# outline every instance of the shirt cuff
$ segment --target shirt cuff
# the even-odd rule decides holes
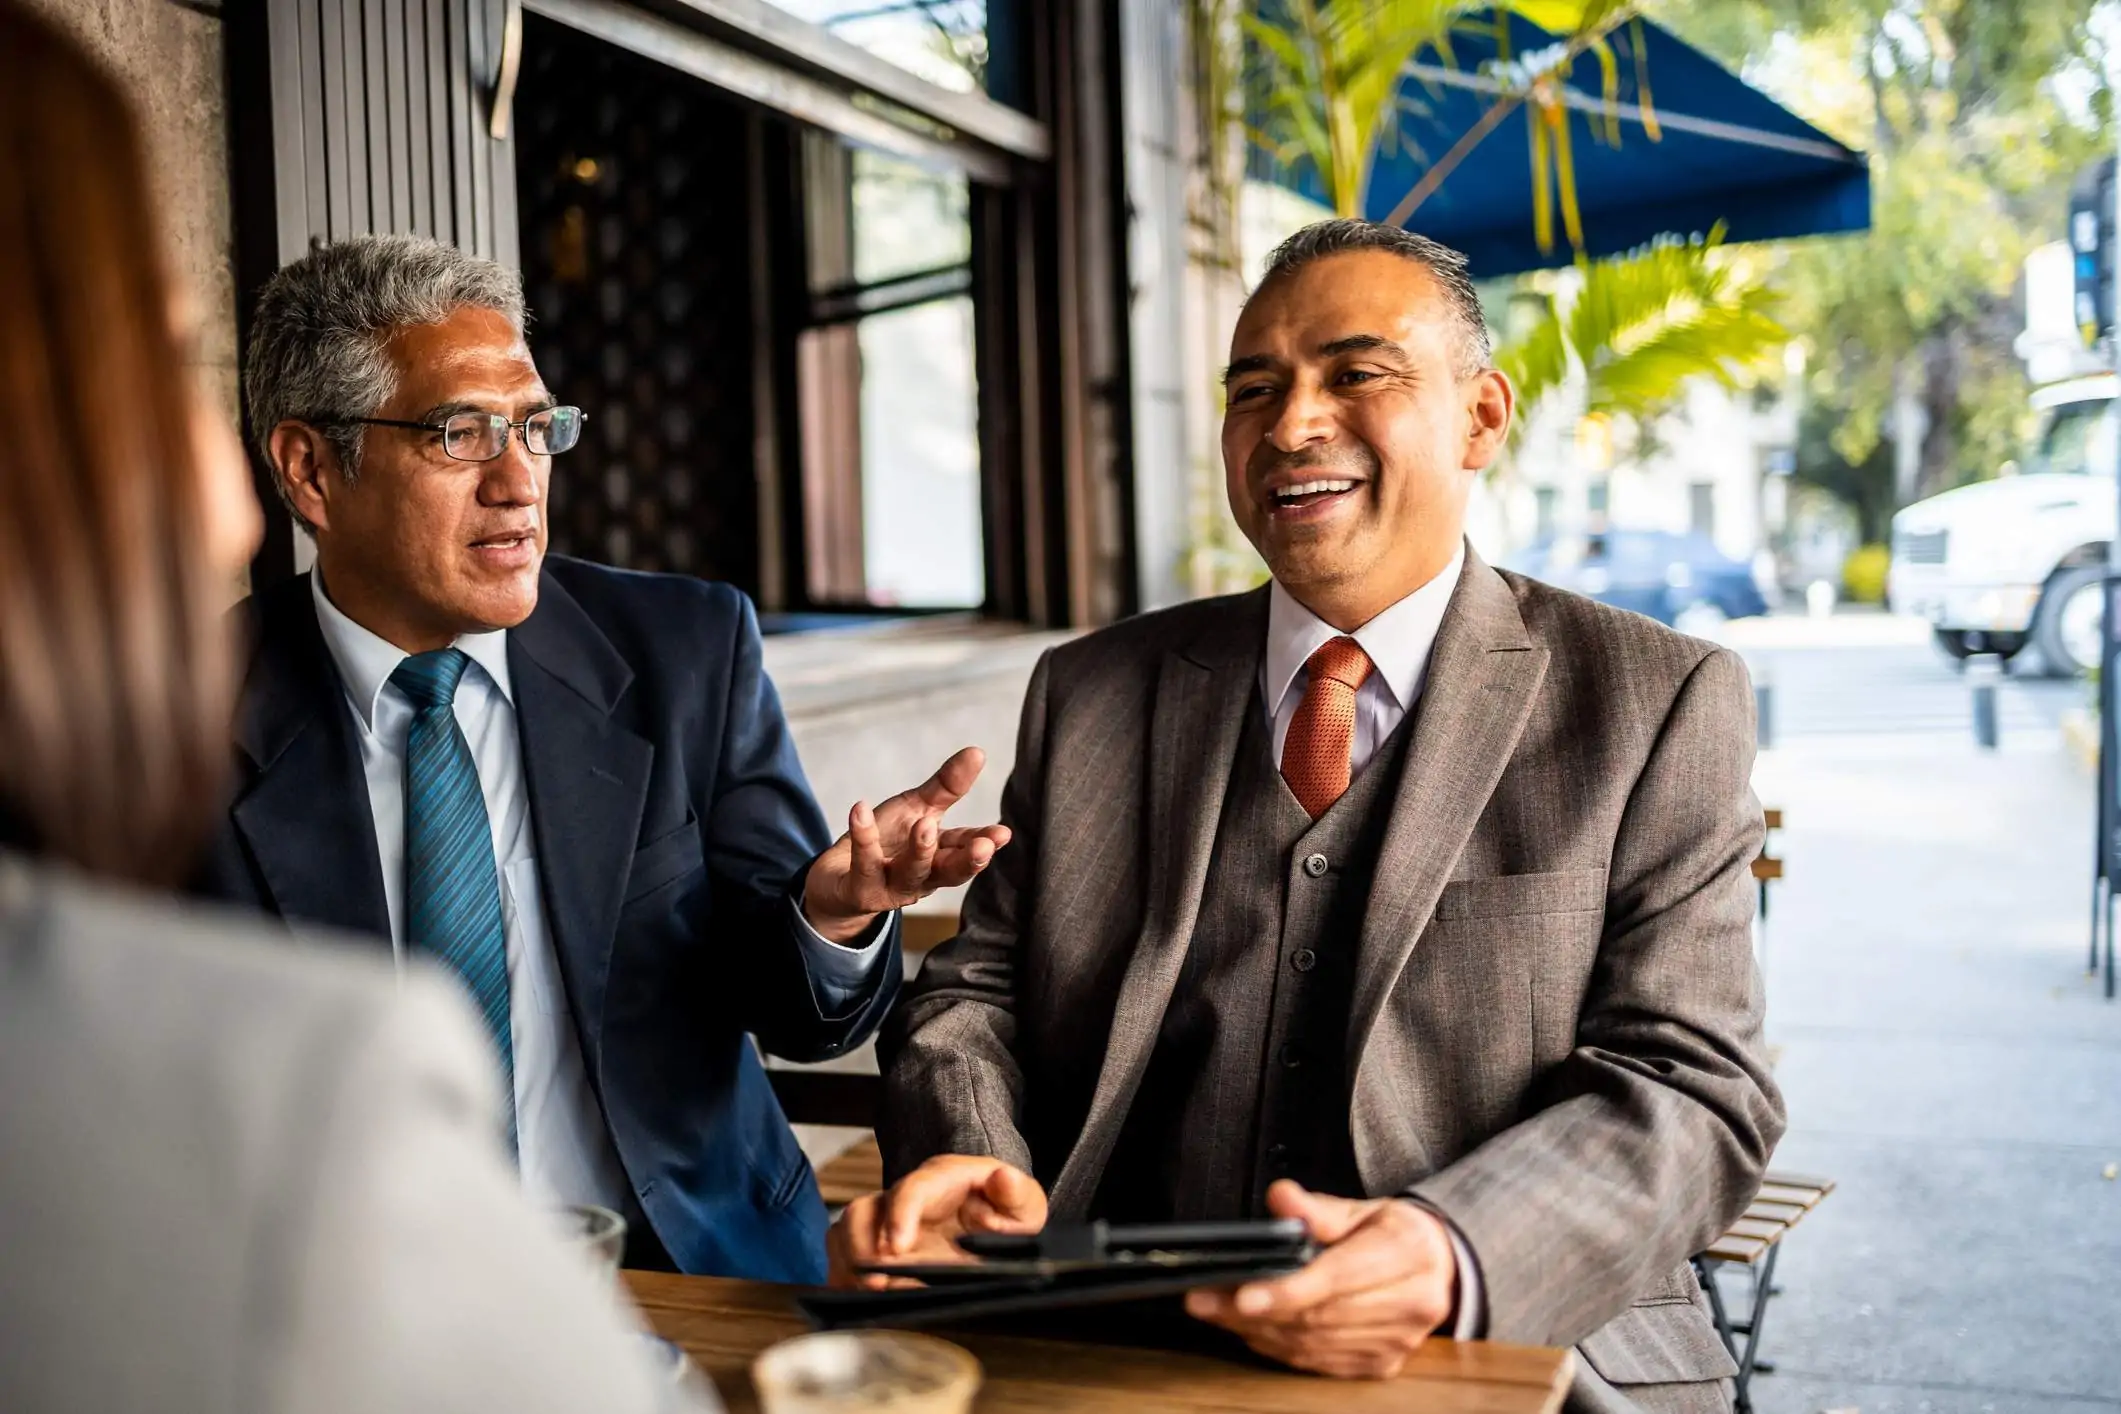
[[[1438,1219],[1443,1225],[1453,1250],[1457,1276],[1457,1295],[1454,1315],[1446,1324],[1449,1338],[1459,1341],[1481,1339],[1486,1328],[1486,1302],[1478,1261],[1456,1225],[1447,1215],[1419,1198],[1405,1198]]]
[[[822,936],[804,915],[801,889],[789,897],[794,931],[820,1015],[827,1017],[843,1015],[869,987],[881,957],[895,940],[899,914],[895,911],[881,915],[854,944],[838,944]]]

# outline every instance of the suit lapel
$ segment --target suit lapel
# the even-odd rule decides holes
[[[1149,807],[1145,825],[1147,904],[1143,927],[1121,985],[1100,1074],[1081,1136],[1053,1185],[1052,1207],[1057,1215],[1086,1212],[1150,1057],[1198,916],[1219,821],[1246,710],[1259,710],[1258,665],[1266,628],[1267,596],[1263,590],[1238,599],[1200,640],[1167,650],[1160,667],[1149,741]]]
[[[1547,666],[1548,651],[1532,642],[1507,583],[1471,551],[1439,632],[1421,700],[1417,705],[1401,784],[1381,846],[1360,939],[1347,1057],[1360,1110],[1364,1078],[1360,1065],[1378,1017],[1525,728]]]
[[[258,637],[236,724],[236,744],[254,771],[230,810],[233,824],[259,869],[272,909],[282,917],[389,939],[390,925],[365,777],[343,687],[318,629],[307,574],[262,595],[252,605]]]
[[[612,719],[613,710],[631,682],[632,672],[576,601],[548,574],[542,578],[538,607],[527,621],[509,634],[508,648],[520,743],[549,925],[591,1066],[600,1063],[602,1012],[615,933],[642,817],[654,755],[651,743]]]

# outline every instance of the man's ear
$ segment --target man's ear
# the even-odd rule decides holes
[[[1498,369],[1488,368],[1475,375],[1468,388],[1468,435],[1463,469],[1471,471],[1484,470],[1498,457],[1506,444],[1514,410],[1514,390],[1507,376]]]
[[[327,480],[342,476],[337,450],[320,431],[308,423],[288,419],[275,426],[267,441],[274,473],[289,502],[315,530],[329,529]]]

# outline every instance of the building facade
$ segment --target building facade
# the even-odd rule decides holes
[[[1169,81],[1184,34],[1157,0],[949,0],[916,6],[825,0],[34,0],[102,54],[134,93],[151,145],[175,265],[201,312],[200,370],[235,417],[244,322],[261,285],[315,243],[369,231],[425,233],[521,268],[532,312],[531,348],[555,393],[590,410],[589,435],[557,470],[549,512],[554,549],[618,565],[726,579],[755,598],[827,808],[911,784],[965,740],[988,747],[996,765],[966,813],[991,812],[1010,756],[1020,691],[1042,642],[1180,597],[1195,443],[1175,412],[1202,359],[1172,352],[1186,294],[1185,112]],[[307,567],[307,542],[279,512],[259,472],[272,530],[251,574],[262,585]]]

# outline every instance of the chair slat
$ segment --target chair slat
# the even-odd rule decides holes
[[[1764,1185],[1815,1190],[1821,1197],[1835,1190],[1836,1184],[1834,1179],[1791,1172],[1771,1171],[1764,1176]]]
[[[864,1137],[854,1145],[819,1168],[817,1175],[821,1196],[828,1207],[837,1208],[882,1188],[882,1157],[874,1134]]]
[[[1703,1255],[1714,1260],[1749,1265],[1757,1263],[1774,1244],[1762,1239],[1725,1235],[1706,1249]]]
[[[768,1079],[787,1119],[794,1123],[874,1128],[882,1107],[882,1080],[877,1074],[773,1067],[767,1071]]]
[[[1744,1216],[1751,1219],[1781,1222],[1789,1227],[1794,1225],[1810,1210],[1807,1205],[1765,1199],[1755,1201],[1747,1210]]]
[[[924,954],[954,937],[959,930],[960,922],[959,914],[954,912],[903,912],[900,917],[902,949],[909,954]]]

